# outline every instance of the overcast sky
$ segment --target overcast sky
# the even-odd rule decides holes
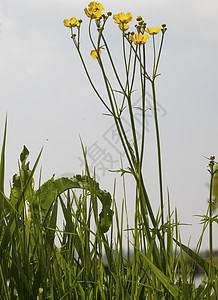
[[[77,54],[71,41],[69,29],[63,26],[63,19],[73,17],[82,18],[81,46],[97,83],[100,82],[95,61],[90,58],[89,53],[92,48],[87,41],[87,18],[83,11],[90,1],[56,0],[1,0],[0,5],[0,130],[1,141],[6,112],[8,116],[6,182],[6,191],[9,190],[9,181],[17,170],[17,162],[24,143],[30,151],[30,159],[33,164],[42,146],[44,147],[41,163],[44,181],[53,175],[59,176],[80,173],[83,168],[81,160],[82,156],[79,134],[88,150],[97,145],[105,154],[109,153],[114,160],[107,165],[103,159],[95,162],[99,166],[119,168],[119,148],[113,148],[110,133],[112,129],[112,119],[102,116],[106,111],[93,92],[86,78]],[[182,228],[182,238],[186,244],[191,237],[191,246],[195,245],[201,229],[198,218],[193,216],[204,214],[207,206],[209,174],[207,170],[208,161],[202,156],[216,155],[218,161],[218,117],[217,75],[218,63],[218,20],[217,16],[218,4],[217,0],[205,1],[144,0],[126,1],[102,1],[106,11],[118,12],[132,12],[135,18],[139,13],[149,26],[156,27],[166,22],[168,29],[166,36],[160,66],[161,75],[157,82],[164,179],[164,189],[169,188],[172,208],[178,207],[180,222],[195,224]],[[147,138],[146,142],[145,175],[149,193],[155,210],[158,206],[157,182],[154,130],[152,114],[147,118]],[[108,38],[115,53],[120,47],[120,33],[112,19],[108,23]],[[102,187],[112,192],[114,175],[99,169],[97,173]],[[135,205],[129,196],[129,212]],[[207,237],[204,238],[204,249],[208,244]],[[122,196],[116,200],[121,203]],[[218,240],[214,243],[218,249]],[[118,54],[116,58],[119,64]],[[92,161],[90,155],[90,166]]]

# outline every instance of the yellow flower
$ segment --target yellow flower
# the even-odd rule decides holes
[[[71,28],[76,26],[79,25],[79,19],[78,21],[75,17],[71,17],[73,18],[70,18],[70,20],[66,19],[63,20],[64,26],[69,27]]]
[[[128,24],[123,24],[121,23],[118,25],[121,30],[124,31],[128,30],[130,27]]]
[[[96,59],[101,55],[101,51],[99,49],[99,55],[96,50],[92,50],[90,53],[90,55],[94,58],[92,59]]]
[[[144,30],[151,35],[156,35],[158,32],[159,34],[159,32],[161,29],[161,27],[156,27],[155,29],[151,27],[148,28]]]
[[[93,2],[95,1],[91,2],[90,2],[88,6],[88,10],[86,7],[84,10],[87,16],[92,19],[98,19],[100,18],[102,14],[102,10],[104,10],[103,5],[101,3]]]
[[[135,34],[135,39],[132,34],[131,36],[130,34],[129,38],[131,41],[135,43],[135,45],[141,45],[146,43],[149,37],[147,34]]]
[[[117,24],[126,24],[131,21],[133,17],[131,13],[129,11],[126,15],[123,12],[113,15],[113,18]]]

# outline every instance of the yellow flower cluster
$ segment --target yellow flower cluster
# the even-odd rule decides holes
[[[143,22],[142,18],[139,14],[136,19],[139,23],[138,27],[136,26],[138,33],[129,35],[129,40],[133,42],[136,45],[142,45],[146,43],[149,37],[148,33],[149,35],[154,35],[158,34],[161,30],[163,31],[161,27],[157,27],[156,28],[150,27],[145,29],[146,23],[144,23]],[[132,21],[133,17],[131,13],[130,12],[124,13],[125,12],[121,12],[117,14],[112,15],[115,22],[122,31],[126,31],[131,27],[127,24]],[[91,19],[99,19],[102,15],[102,10],[104,10],[103,4],[93,1],[88,4],[88,8],[84,9],[85,14]],[[82,21],[75,18],[76,17],[71,17],[73,18],[63,20],[64,25],[71,28],[73,27],[77,27]],[[94,58],[92,59],[97,59],[101,56],[101,51],[91,50],[90,55]],[[108,12],[108,16],[109,16],[113,13]],[[141,26],[144,24],[144,29],[143,27],[140,31]],[[145,30],[148,34],[143,34],[144,32]],[[165,26],[167,25],[162,25],[162,27]],[[137,28],[140,27],[139,29]]]
[[[69,19],[71,20],[65,19],[63,20],[64,26],[72,28],[73,27],[77,27],[75,26],[79,25],[79,20],[74,17],[73,17],[71,18]]]
[[[93,1],[89,3],[88,8],[88,9],[86,8],[84,9],[85,13],[89,18],[94,19],[98,19],[100,18],[102,14],[102,10],[104,10],[103,4],[99,3]]]
[[[131,41],[135,43],[135,45],[141,45],[146,43],[149,37],[147,34],[137,34],[139,33],[135,34],[135,37],[132,36],[134,35],[130,35],[129,38]]]

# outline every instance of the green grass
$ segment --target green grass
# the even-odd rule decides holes
[[[123,249],[127,239],[123,236],[126,203],[124,198],[121,215],[118,214],[114,195],[100,189],[99,184],[90,177],[88,166],[86,163],[86,175],[82,176],[78,175],[71,179],[65,178],[52,178],[37,189],[34,188],[33,176],[41,154],[37,158],[32,170],[29,169],[28,156],[29,152],[25,146],[20,156],[19,171],[13,178],[10,196],[6,198],[2,188],[1,193],[1,216],[0,263],[0,299],[206,299],[209,292],[211,300],[217,298],[217,270],[214,266],[209,271],[209,263],[174,238],[178,238],[178,226],[177,215],[173,218],[170,210],[164,227],[167,249],[162,259],[163,252],[157,247],[158,258],[161,263],[157,267],[154,255],[154,249],[158,231],[163,231],[162,225],[151,231],[151,241],[147,237],[142,214],[137,207],[138,203],[136,198],[136,213],[135,217],[137,228],[131,229],[134,238],[128,240],[127,254]],[[205,275],[205,280],[199,287],[195,287],[195,274],[194,269],[189,267],[183,251],[189,254],[193,261],[201,266]],[[58,209],[63,211],[63,227],[61,231],[57,226]],[[1,174],[4,173],[4,154],[1,161]],[[181,251],[176,254],[174,250],[175,244]],[[112,238],[117,228],[116,240]],[[105,262],[110,273],[106,274]],[[57,248],[57,237],[61,246]],[[2,154],[6,143],[3,142]]]

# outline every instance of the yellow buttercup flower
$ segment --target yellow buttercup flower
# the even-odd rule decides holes
[[[118,25],[121,30],[124,31],[128,30],[130,27],[128,24],[123,24],[121,23]]]
[[[130,35],[129,38],[131,41],[135,43],[135,45],[141,45],[146,43],[149,37],[149,35],[145,34],[135,34],[135,37],[132,36],[134,35]]]
[[[70,20],[66,19],[63,20],[64,26],[72,28],[73,27],[75,27],[80,24],[79,19],[78,21],[75,17],[71,17],[73,18],[70,18]]]
[[[133,17],[131,13],[129,11],[126,15],[123,12],[113,15],[113,18],[117,24],[126,24],[131,21]]]
[[[148,28],[144,30],[151,35],[155,35],[161,31],[161,27],[156,27],[155,29],[151,27]]]
[[[96,50],[92,50],[90,53],[91,56],[95,59],[96,59],[101,55],[101,51],[99,49],[98,54]]]
[[[91,2],[90,2],[88,6],[88,10],[86,7],[84,10],[87,16],[92,19],[98,19],[100,18],[102,14],[102,10],[104,10],[103,5],[101,3],[93,2],[95,1]]]

